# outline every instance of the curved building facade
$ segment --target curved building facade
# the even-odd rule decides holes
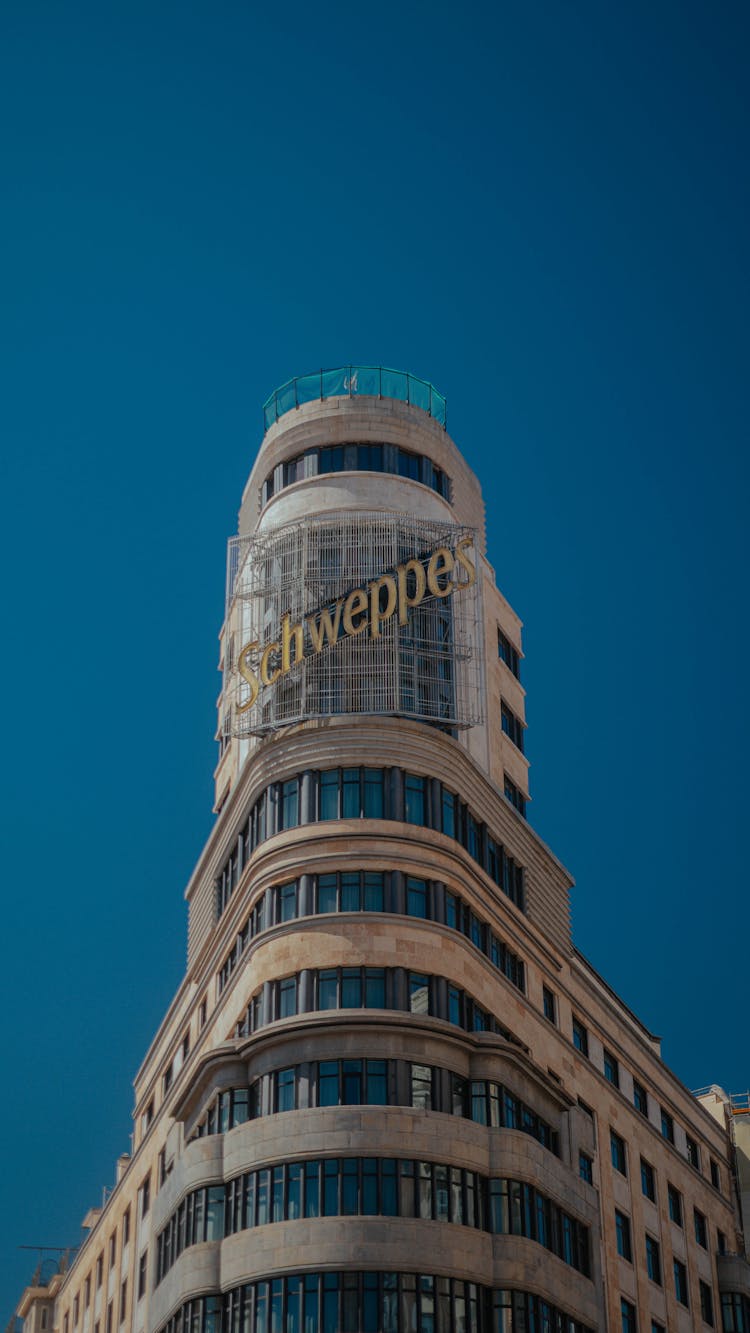
[[[394,372],[348,367],[287,385],[265,405],[267,430],[242,498],[238,534],[230,541],[221,658],[215,826],[188,886],[189,930],[187,974],[135,1080],[135,1139],[107,1205],[88,1215],[86,1240],[69,1271],[26,1293],[21,1308],[30,1333],[273,1333],[529,1333],[712,1328],[750,1298],[732,1189],[731,1145],[724,1120],[701,1105],[664,1065],[655,1039],[577,952],[570,937],[569,875],[530,827],[520,620],[499,591],[487,558],[480,486],[445,429],[445,402],[429,385]]]

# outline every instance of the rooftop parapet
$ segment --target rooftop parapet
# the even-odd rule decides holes
[[[306,403],[337,397],[365,396],[394,399],[417,407],[431,416],[445,429],[447,416],[446,400],[430,383],[408,373],[380,366],[349,365],[332,369],[316,371],[290,380],[272,393],[264,405],[264,434],[284,414]]]

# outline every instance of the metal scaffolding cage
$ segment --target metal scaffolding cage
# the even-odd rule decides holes
[[[228,552],[222,729],[235,737],[257,736],[296,722],[343,713],[407,716],[451,728],[466,728],[482,721],[482,626],[479,575],[472,584],[457,582],[450,596],[438,597],[427,591],[402,625],[396,612],[381,620],[378,635],[345,633],[340,612],[347,596],[412,559],[425,567],[433,551],[442,546],[454,551],[460,541],[472,542],[474,529],[403,514],[372,512],[346,512],[303,519],[247,538],[231,538]],[[281,671],[280,626],[287,615],[289,627],[302,626],[303,654],[294,640],[285,671]],[[278,678],[259,686],[257,699],[250,707],[251,688],[239,670],[240,657],[257,676],[266,648],[267,674]]]

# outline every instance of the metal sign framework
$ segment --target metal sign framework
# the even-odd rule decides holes
[[[383,620],[378,636],[345,634],[334,613],[339,601],[411,559],[424,564],[440,546],[452,551],[463,541],[475,565],[474,529],[403,514],[372,512],[347,512],[308,518],[247,537],[231,538],[228,551],[223,723],[224,735],[242,737],[261,735],[295,722],[342,713],[401,715],[460,729],[482,721],[483,667],[480,577],[470,586],[457,582],[450,596],[425,595],[409,612],[406,625],[394,614]],[[257,643],[256,657],[259,662],[265,648],[277,641],[283,616],[304,627],[304,652],[279,678],[261,688],[256,702],[248,707],[248,687],[237,666],[244,646]],[[308,622],[318,627],[327,610],[336,630],[317,652]]]

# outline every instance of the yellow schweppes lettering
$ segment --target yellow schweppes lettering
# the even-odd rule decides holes
[[[356,588],[330,605],[296,623],[288,613],[282,615],[279,638],[262,645],[257,640],[247,643],[239,653],[237,670],[248,691],[236,706],[238,714],[246,712],[257,702],[261,686],[271,685],[289,672],[296,664],[333,646],[342,638],[364,635],[377,640],[381,635],[382,627],[395,615],[400,626],[408,624],[409,613],[426,599],[444,599],[476,584],[477,570],[470,553],[473,549],[473,535],[461,537],[454,549],[442,544],[424,558],[411,558],[398,565],[392,573],[382,573],[363,588]],[[306,637],[310,646],[306,652]]]

